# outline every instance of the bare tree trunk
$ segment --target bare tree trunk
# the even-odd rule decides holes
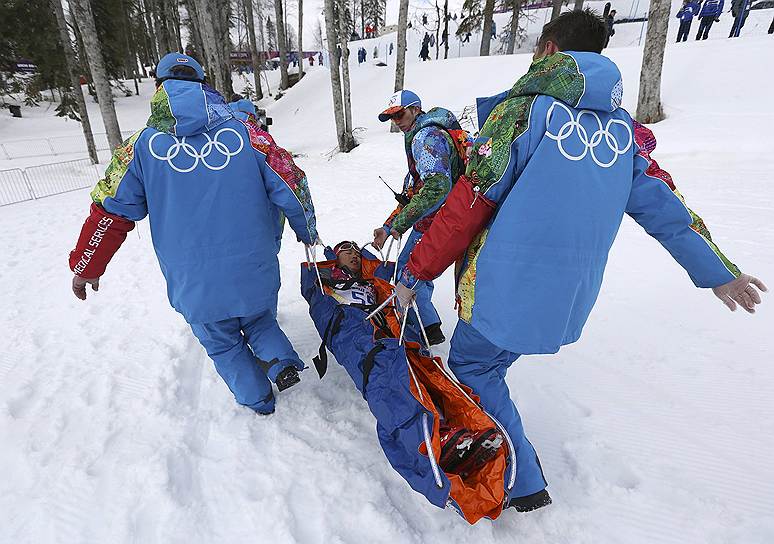
[[[298,40],[297,38],[298,46],[298,57],[299,69],[298,67],[299,80],[304,76],[303,63],[304,63],[303,48],[303,0],[298,0]]]
[[[207,66],[207,62],[198,13],[198,9],[194,0],[184,0],[184,4],[189,15],[191,30],[190,40],[192,41],[195,50],[201,58],[199,59],[203,66]]]
[[[574,9],[576,11],[581,11],[583,8],[584,0],[575,0]]]
[[[274,0],[275,13],[277,38],[278,45],[281,75],[280,90],[284,90],[289,88],[287,53],[287,39],[285,31],[285,27],[283,11],[282,0]]]
[[[448,4],[448,0],[445,0],[444,7],[444,35],[446,36],[444,44],[444,59],[448,59],[449,41],[448,23],[449,21]]]
[[[396,61],[396,65],[394,91],[396,92],[403,89],[405,76],[405,58],[407,46],[407,38],[408,0],[400,0],[397,36]],[[391,132],[399,132],[398,127],[391,123]]]
[[[244,4],[246,13],[248,36],[254,80],[255,90],[258,101],[263,98],[263,93],[260,80],[260,75],[261,65],[256,40],[254,21],[253,4],[253,0],[244,0]]]
[[[104,64],[101,48],[97,35],[93,14],[88,0],[70,0],[71,10],[74,6],[74,15],[81,32],[85,48],[85,52],[92,75],[110,148],[114,149],[122,143],[122,137],[115,110],[112,93]]]
[[[81,85],[74,52],[72,47],[62,6],[61,0],[51,0],[50,2],[55,13],[62,46],[64,51],[68,73],[76,102],[84,136],[89,156],[93,164],[97,164],[99,161]]]
[[[222,62],[220,66],[223,71],[223,75],[224,87],[222,91],[225,98],[229,101],[234,92],[233,87],[230,55],[232,50],[232,44],[230,34],[231,4],[231,0],[220,0],[220,5],[217,9],[218,18],[217,19],[218,27],[216,27],[216,43],[220,46],[220,50]],[[209,0],[211,4],[213,0]]]
[[[142,11],[141,21],[143,25],[144,37],[150,58],[148,60],[154,65],[160,58],[156,43],[152,38],[154,31],[151,15],[147,5],[147,0],[139,2],[139,6]]]
[[[230,48],[230,40],[227,35],[227,25],[225,37],[222,27],[222,19],[227,19],[226,14],[218,13],[225,7],[212,0],[195,0],[198,19],[204,47],[204,53],[207,58],[208,70],[208,77],[214,79],[215,88],[220,91],[228,100],[233,93],[229,58],[224,56],[223,41],[227,43],[226,47]]]
[[[341,86],[341,81],[339,68],[340,64],[340,60],[336,53],[336,49],[338,42],[338,29],[334,7],[335,0],[325,0],[324,4],[326,33],[329,56],[329,64],[337,137],[339,150],[343,152],[349,152],[354,146],[354,139],[351,133],[347,133],[344,115],[344,110]]]
[[[490,53],[490,46],[492,30],[494,6],[494,0],[486,0],[484,8],[482,37],[480,49],[480,56],[488,56]]]
[[[647,31],[643,54],[643,60],[640,78],[640,84],[636,119],[642,123],[655,123],[665,119],[660,98],[660,92],[663,61],[667,35],[670,7],[670,0],[651,0],[649,9]]]
[[[351,31],[347,26],[344,15],[347,8],[346,1],[339,3],[339,30],[342,54],[341,55],[341,72],[343,95],[344,123],[345,129],[345,135],[352,139],[352,145],[350,149],[354,147],[354,140],[352,136],[351,94],[349,67],[349,58],[348,37]]]
[[[555,20],[559,15],[560,15],[563,1],[561,0],[553,0],[552,5],[551,21]]]
[[[520,10],[521,0],[512,0],[514,4],[510,24],[510,32],[507,47],[507,54],[513,54],[515,50],[516,37],[518,32],[518,22],[520,14]]]

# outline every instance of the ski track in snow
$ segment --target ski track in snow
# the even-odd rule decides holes
[[[262,417],[236,405],[185,322],[169,307],[145,220],[129,237],[104,276],[100,290],[83,303],[72,296],[65,261],[89,207],[86,190],[0,209],[0,244],[3,249],[0,326],[6,346],[0,358],[0,543],[176,543],[236,541],[319,543],[471,542],[588,543],[767,543],[774,541],[774,395],[772,294],[755,316],[729,312],[705,290],[694,289],[680,267],[632,221],[626,218],[611,254],[601,295],[581,340],[555,355],[524,357],[511,368],[507,380],[542,462],[555,503],[528,516],[505,511],[499,520],[469,527],[454,513],[433,508],[391,469],[379,447],[373,419],[346,372],[333,361],[323,382],[308,369],[301,384],[278,396],[277,413]],[[660,143],[655,157],[672,174],[688,203],[704,217],[717,243],[736,262],[774,287],[774,193],[770,188],[772,107],[749,99],[749,88],[770,88],[773,76],[759,69],[759,58],[772,52],[771,40],[753,38],[726,45],[718,41],[669,49],[663,93],[669,118],[654,128]],[[318,69],[271,108],[278,142],[301,155],[298,161],[308,174],[322,234],[327,243],[353,238],[364,243],[392,206],[391,196],[378,184],[377,173],[397,187],[405,169],[401,142],[374,119],[392,82],[389,71],[367,67],[353,73],[353,115],[363,144],[348,155],[324,156],[334,145],[327,72]],[[460,112],[476,95],[502,91],[529,65],[527,55],[408,66],[407,85],[419,90],[427,105],[442,104]],[[306,362],[316,353],[320,342],[298,288],[303,251],[288,228],[283,243],[279,321]],[[619,49],[610,53],[622,68],[626,85],[625,106],[633,110],[641,51]],[[449,338],[455,321],[449,274],[438,280],[435,298]],[[469,71],[473,89],[447,96],[460,67]],[[692,70],[708,51],[723,68],[723,75]],[[145,116],[131,99],[128,117],[139,127]],[[448,343],[437,351],[445,358]]]

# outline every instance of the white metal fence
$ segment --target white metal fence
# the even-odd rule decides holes
[[[86,143],[82,135],[65,136],[31,139],[16,140],[0,142],[0,159],[15,159],[42,156],[59,155],[78,153],[87,153]],[[94,133],[95,146],[98,151],[111,149],[105,133]],[[122,136],[125,140],[136,131],[122,131]]]
[[[89,159],[79,159],[75,160],[17,169],[0,170],[0,207],[25,201],[32,200],[94,186],[102,175],[105,165],[93,165]]]

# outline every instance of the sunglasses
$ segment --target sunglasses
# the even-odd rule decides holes
[[[357,243],[348,241],[339,243],[335,248],[334,251],[336,255],[343,251],[356,250],[354,251],[360,252],[360,248]]]

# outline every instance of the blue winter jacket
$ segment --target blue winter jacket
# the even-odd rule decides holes
[[[683,21],[692,21],[693,18],[699,14],[700,8],[700,4],[696,1],[691,1],[681,7],[677,13],[676,17]]]
[[[724,5],[724,0],[706,0],[702,6],[699,17],[713,17],[718,18],[722,14]]]
[[[249,124],[236,120],[220,94],[203,84],[169,79],[158,89],[151,102],[151,115],[146,128],[136,133],[117,149],[103,179],[92,192],[92,199],[108,212],[136,222],[149,215],[153,243],[167,286],[170,303],[191,323],[211,322],[233,317],[250,316],[273,307],[280,282],[276,238],[277,230],[272,214],[272,204],[282,210],[299,239],[308,244],[317,238],[315,214],[305,175],[293,162],[290,154],[276,145],[268,134]]]
[[[685,268],[697,287],[715,287],[734,279],[740,271],[719,252],[700,218],[687,208],[668,175],[648,155],[656,143],[648,129],[634,124],[628,113],[620,107],[623,90],[620,72],[612,61],[597,53],[565,52],[537,60],[509,92],[478,103],[481,130],[465,174],[476,185],[470,205],[461,196],[458,210],[472,209],[481,194],[495,208],[488,226],[470,241],[463,261],[457,287],[460,316],[497,347],[521,354],[557,352],[561,346],[577,340],[597,298],[610,249],[625,213],[629,214]],[[422,246],[443,248],[459,237],[467,215],[446,215],[466,187],[458,183],[422,240],[403,273],[402,280],[406,286],[423,277]],[[449,263],[442,260],[437,269]]]

